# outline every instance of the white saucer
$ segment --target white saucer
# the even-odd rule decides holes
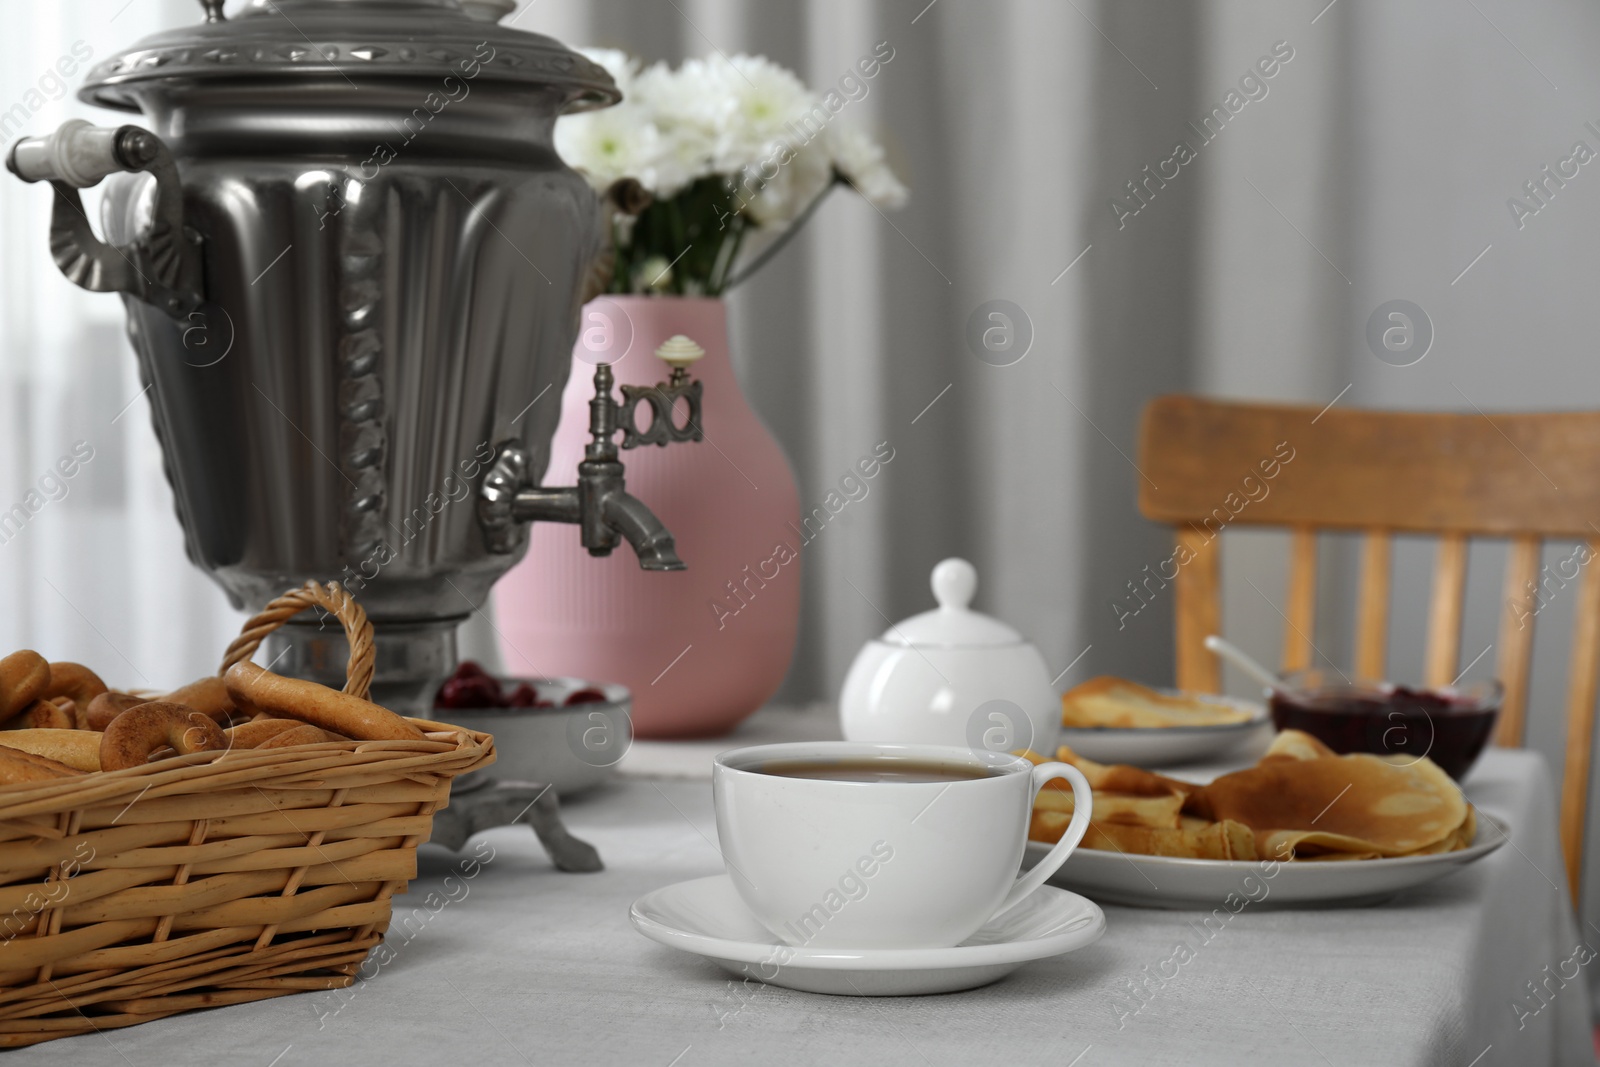
[[[856,949],[780,946],[748,910],[726,874],[676,884],[648,893],[633,903],[629,918],[641,934],[661,944],[703,956],[737,976],[804,991],[839,995],[888,996],[940,993],[975,988],[996,981],[1027,962],[1076,950],[1097,941],[1105,929],[1104,914],[1096,904],[1074,893],[1046,885],[957,947],[934,949]]]

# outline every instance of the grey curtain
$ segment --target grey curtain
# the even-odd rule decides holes
[[[905,615],[929,606],[928,571],[944,555],[965,555],[980,567],[980,604],[1036,638],[1064,685],[1095,672],[1171,677],[1171,606],[1158,602],[1130,617],[1116,609],[1143,568],[1167,555],[1167,533],[1137,518],[1134,430],[1143,401],[1162,391],[1231,387],[1233,352],[1241,310],[1257,318],[1251,359],[1272,369],[1237,392],[1285,396],[1321,396],[1340,347],[1330,326],[1348,297],[1316,274],[1328,268],[1258,199],[1243,176],[1299,209],[1319,244],[1331,247],[1350,193],[1336,166],[1328,173],[1348,24],[1269,6],[1065,2],[1061,0],[762,3],[540,0],[514,17],[570,41],[624,48],[649,60],[754,50],[794,68],[815,87],[831,83],[882,40],[895,54],[847,120],[866,123],[883,138],[914,195],[907,210],[885,216],[847,196],[835,197],[788,252],[732,297],[735,355],[745,388],[796,464],[805,503],[816,503],[856,457],[886,439],[897,457],[870,497],[807,550],[806,613],[798,657],[783,696],[798,700],[832,695],[859,644]],[[1032,346],[1021,361],[1002,367],[980,360],[967,339],[969,322],[997,300],[1015,305]],[[1280,41],[1293,57],[1258,82],[1265,88],[1206,145],[1189,128]],[[1257,263],[1265,249],[1276,259],[1259,310],[1225,280]],[[1173,146],[1195,141],[1196,157],[1172,170]]]
[[[910,207],[889,217],[838,196],[785,256],[732,297],[735,354],[745,387],[796,463],[804,501],[815,504],[857,455],[888,439],[897,455],[868,500],[846,512],[808,552],[801,649],[783,695],[794,700],[832,697],[857,646],[893,620],[929,606],[927,572],[944,555],[963,554],[980,567],[979,605],[1031,634],[1066,685],[1098,672],[1170,680],[1172,605],[1159,595],[1131,615],[1128,584],[1170,551],[1168,533],[1137,516],[1136,417],[1147,398],[1166,391],[1376,407],[1503,410],[1596,407],[1600,381],[1591,364],[1600,172],[1587,164],[1535,201],[1524,188],[1584,142],[1600,152],[1600,78],[1588,57],[1600,39],[1600,12],[1575,0],[1138,2],[1134,0],[794,0],[539,0],[517,18],[569,41],[622,47],[649,59],[761,51],[822,86],[882,40],[896,51],[857,113],[879,132],[914,193]],[[1287,547],[1275,534],[1234,532],[1224,539],[1225,625],[1232,638],[1270,662],[1280,651]],[[1540,613],[1530,740],[1559,769],[1572,596]],[[1419,672],[1431,547],[1406,543],[1399,547],[1390,657],[1395,675]],[[1353,547],[1331,537],[1324,554],[1317,648],[1342,664],[1351,656]],[[1428,356],[1406,368],[1380,361],[1364,340],[1368,316],[1393,298],[1418,303],[1436,332]],[[1033,329],[1032,350],[1011,367],[983,364],[963,340],[970,315],[992,299],[1019,305]],[[1463,664],[1494,643],[1503,550],[1494,544],[1473,548]],[[1475,663],[1470,676],[1494,673],[1493,649]],[[1181,140],[1194,158],[1173,163]]]

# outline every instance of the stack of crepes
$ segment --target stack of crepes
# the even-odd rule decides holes
[[[1258,764],[1199,786],[1131,766],[1098,764],[1062,747],[1055,758],[1081,769],[1095,793],[1092,820],[1081,847],[1138,854],[1225,860],[1297,860],[1342,861],[1441,853],[1470,846],[1476,831],[1474,811],[1450,777],[1429,759],[1416,760],[1360,754],[1338,755],[1311,735],[1292,730],[1281,732]],[[1065,831],[1075,807],[1068,783],[1060,780],[1049,782],[1036,799],[1030,830],[1032,840],[1055,843]],[[1045,758],[1027,754],[1037,764]]]
[[[1062,695],[1063,725],[1070,729],[1097,728],[1160,728],[1232,725],[1248,722],[1253,716],[1246,708],[1188,694],[1163,693],[1124,679],[1102,675],[1080,684]]]

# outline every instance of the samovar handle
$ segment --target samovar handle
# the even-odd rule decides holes
[[[155,134],[136,126],[98,127],[79,119],[69,120],[48,136],[19,139],[5,158],[7,169],[26,182],[49,181],[57,193],[50,228],[51,253],[59,269],[75,284],[92,291],[129,293],[181,321],[202,305],[199,239],[190,237],[183,224],[182,188],[169,150]],[[150,230],[129,245],[117,246],[100,241],[91,230],[78,190],[96,185],[107,176],[121,172],[153,174],[157,183],[157,201]]]

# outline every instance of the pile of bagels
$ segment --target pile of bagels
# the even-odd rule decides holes
[[[78,663],[50,662],[33,650],[21,650],[0,659],[0,784],[39,783],[96,772],[121,770],[196,752],[295,747],[332,741],[426,740],[424,733],[407,719],[374,703],[312,682],[276,675],[247,660],[233,665],[224,675],[207,677],[161,695],[111,690],[94,671]]]

